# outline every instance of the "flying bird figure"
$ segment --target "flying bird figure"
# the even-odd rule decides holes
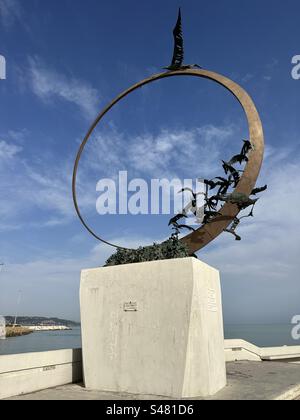
[[[196,193],[190,188],[186,187],[179,191],[179,194],[188,192],[192,194],[192,199],[185,207],[181,213],[187,216],[190,213],[194,215],[196,219],[196,223],[200,224],[201,225],[202,223],[204,211],[205,206],[198,206],[198,196],[201,195],[205,196],[205,201],[207,198],[207,193],[203,192],[200,192]],[[176,227],[180,229],[186,228],[192,231],[196,230],[190,227],[191,226],[183,225],[178,225],[176,222]]]
[[[257,202],[260,199],[252,199],[248,196],[246,194],[240,193],[231,193],[233,194],[228,194],[222,195],[215,197],[217,200],[222,201],[228,203],[235,204],[238,206],[239,210],[243,210],[251,206],[251,205],[254,206]]]
[[[189,210],[190,211],[197,217],[198,213],[197,198],[199,195],[203,195],[205,196],[207,195],[203,192],[196,193],[190,188],[183,188],[183,189],[179,191],[179,194],[187,192],[189,192],[191,193],[193,198],[192,200],[187,206],[184,210],[184,214],[187,214]]]
[[[181,213],[172,218],[169,223],[175,231],[176,236],[180,233],[181,229],[187,229],[191,231],[196,231],[193,227],[188,226],[184,224],[179,224],[179,221],[184,218],[188,218],[190,212],[194,214],[197,219],[197,223],[204,225],[212,222],[223,214],[218,210],[220,202],[235,204],[238,208],[240,212],[252,206],[251,210],[249,214],[241,217],[236,216],[232,220],[230,227],[224,230],[234,236],[237,241],[243,240],[236,232],[243,218],[254,217],[254,208],[259,198],[250,198],[267,190],[268,186],[253,189],[250,195],[242,193],[234,192],[228,192],[231,187],[236,188],[241,180],[241,174],[245,171],[237,169],[234,165],[238,163],[249,162],[249,152],[254,149],[250,141],[245,140],[240,154],[233,156],[230,162],[222,161],[224,171],[227,177],[216,177],[212,179],[198,179],[205,184],[206,192],[195,193],[192,188],[183,188],[179,193],[189,192],[192,196],[191,202],[183,209]],[[183,56],[183,47],[181,24],[181,14],[179,13],[178,21],[174,32],[175,40],[182,42],[182,49],[175,48],[174,58],[173,63],[176,68],[182,68]],[[200,194],[204,195],[204,204],[201,208],[197,206],[197,199]],[[218,191],[213,195],[209,197],[209,190],[215,190],[218,186]],[[178,56],[178,51],[182,53],[181,57]],[[181,35],[181,37],[176,38],[176,34]],[[180,60],[176,62],[176,57]]]
[[[233,178],[231,174],[228,179],[226,179],[221,177],[215,178],[219,180],[219,185],[220,187],[218,191],[218,195],[222,194],[226,194],[233,183],[237,183],[233,180]]]
[[[268,187],[266,184],[264,187],[260,188],[256,188],[252,191],[250,195],[256,195],[260,193],[265,192],[268,188]]]
[[[209,209],[211,211],[213,210],[214,212],[217,208],[218,204],[220,200],[219,201],[219,196],[215,195],[206,199],[206,205]]]
[[[219,189],[217,195],[224,194],[226,194],[233,182],[232,176],[230,175],[231,176],[227,179],[222,177],[217,177],[212,180],[204,180],[204,184],[208,185],[210,188],[212,190],[216,188],[218,185]]]
[[[244,216],[238,219],[240,220],[240,221],[245,218],[254,217],[254,205],[253,208],[252,208],[250,213],[249,214]]]
[[[182,229],[187,229],[187,230],[195,232],[197,230],[192,227],[187,225],[178,225],[177,223],[176,228],[180,231]]]
[[[232,166],[237,163],[242,164],[243,162],[247,162],[249,161],[248,157],[244,154],[237,154],[239,155],[235,155],[228,163],[228,165]]]
[[[236,241],[241,241],[242,239],[236,232],[236,230],[240,223],[240,219],[239,219],[236,217],[233,222],[230,228],[228,229],[226,229],[223,231],[231,234],[235,236]]]
[[[200,66],[196,64],[192,65],[187,65],[183,64],[184,60],[184,44],[183,37],[182,24],[181,9],[179,9],[178,19],[175,28],[173,32],[174,38],[174,52],[172,62],[170,66],[163,68],[170,71],[185,70],[197,68],[201,68]]]
[[[205,179],[204,182],[204,184],[210,187],[210,190],[212,190],[216,188],[217,184],[218,183],[214,182],[214,178],[213,180],[209,180]]]
[[[223,165],[223,169],[224,169],[226,175],[229,174],[231,174],[233,178],[235,183],[235,187],[236,187],[240,180],[240,174],[238,173],[242,171],[239,171],[230,164],[228,162],[222,161]]]
[[[242,147],[241,155],[247,156],[251,149],[252,151],[253,149],[253,147],[250,141],[248,140],[244,140],[243,143],[244,141],[243,149]]]
[[[178,221],[184,218],[187,218],[187,215],[183,214],[178,214],[169,221],[169,225],[168,226],[174,225],[178,224]]]
[[[229,229],[225,229],[224,232],[227,232],[235,236],[235,238],[237,241],[241,241],[242,239],[236,232],[236,231],[242,220],[242,219],[252,217],[254,217],[254,212],[253,214],[254,209],[254,205],[251,211],[248,215],[241,217],[242,218],[235,217],[232,224]]]
[[[192,195],[194,200],[197,200],[197,197],[200,195],[204,195],[206,194],[202,192],[196,193],[190,188],[183,188],[183,189],[179,191],[179,194],[187,192],[190,192]]]
[[[182,224],[178,224],[179,220],[184,219],[182,218],[187,218],[187,215],[185,214],[178,214],[170,220],[169,225],[170,226],[175,230],[175,234],[178,235],[182,229],[187,229],[190,231],[196,232],[195,231],[195,229],[187,225]]]

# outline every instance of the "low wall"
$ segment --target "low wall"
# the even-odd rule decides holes
[[[292,363],[293,362],[295,363],[300,362],[300,346],[287,346],[267,348],[261,348],[254,345],[246,341],[242,340],[225,340],[225,352],[226,362],[243,361],[280,361]]]
[[[13,355],[8,355],[0,356],[0,399],[8,398],[14,396],[30,393],[46,389],[78,382],[82,381],[82,354],[81,349],[71,349],[69,350],[64,350],[44,352]]]
[[[28,329],[35,332],[39,332],[54,331],[68,331],[73,330],[69,327],[65,326],[24,326],[24,328]]]
[[[69,350],[64,350],[24,354],[0,356],[0,399],[21,395],[59,386],[65,385],[82,381],[83,377],[82,370],[82,353],[81,349]],[[227,362],[242,361],[264,361],[273,360],[291,363],[300,363],[300,346],[265,348],[260,348],[249,343],[243,340],[225,340],[225,356]]]

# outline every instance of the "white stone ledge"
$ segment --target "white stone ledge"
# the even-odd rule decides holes
[[[273,360],[288,361],[300,358],[300,346],[289,346],[275,347],[261,348],[254,345],[244,340],[225,340],[225,354],[227,362],[236,361],[262,361]]]
[[[82,353],[80,349],[68,350],[64,350],[25,354],[0,356],[0,399],[8,398],[14,396],[30,393],[46,389],[78,382],[82,380]]]

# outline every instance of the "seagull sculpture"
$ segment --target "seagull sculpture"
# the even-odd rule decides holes
[[[243,140],[244,145],[243,146],[241,153],[241,155],[247,156],[250,151],[253,150],[253,147],[250,141],[248,140]]]
[[[264,187],[260,188],[255,188],[251,193],[251,195],[256,195],[262,192],[265,192],[268,188],[268,187],[266,184]]]
[[[196,64],[192,65],[185,65],[183,64],[184,60],[184,46],[183,37],[182,24],[181,9],[179,9],[178,19],[175,28],[173,32],[174,38],[174,52],[172,62],[170,66],[163,68],[170,71],[185,70],[197,68],[201,68],[200,66]]]
[[[230,228],[229,228],[223,231],[231,234],[235,236],[236,241],[240,241],[242,240],[241,236],[239,236],[236,232],[237,229],[239,225],[241,220],[240,219],[236,217],[233,222]]]

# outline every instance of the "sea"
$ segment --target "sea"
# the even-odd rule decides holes
[[[26,336],[11,338],[4,340],[0,340],[0,355],[16,354],[47,351],[74,348],[81,348],[81,332],[80,327],[76,327],[69,331],[40,332],[36,332]],[[289,346],[293,346],[300,345],[300,340],[294,340],[292,337],[292,325],[283,325],[279,324],[249,325],[225,325],[225,339],[243,339],[260,347]]]

